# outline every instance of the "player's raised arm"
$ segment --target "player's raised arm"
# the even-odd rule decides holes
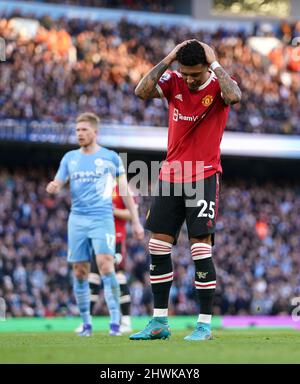
[[[167,56],[158,64],[147,73],[140,81],[135,90],[135,94],[142,99],[161,98],[160,94],[156,88],[156,86],[160,78],[172,63],[172,62],[176,60],[176,55],[179,49],[191,40],[187,40],[180,44],[175,47],[168,56]]]
[[[206,57],[207,62],[216,75],[219,81],[220,87],[222,92],[222,96],[226,104],[231,105],[237,103],[241,100],[241,90],[237,84],[221,66],[218,62],[214,51],[211,47],[204,43],[200,42],[204,49]]]
[[[120,194],[127,209],[129,210],[131,218],[133,233],[136,239],[141,240],[144,238],[144,230],[141,224],[139,219],[137,206],[129,190],[127,179],[125,174],[122,174],[117,180],[119,188]]]

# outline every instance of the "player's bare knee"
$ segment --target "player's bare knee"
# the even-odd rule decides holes
[[[96,256],[96,257],[98,268],[100,272],[101,275],[110,273],[114,271],[114,259],[112,255],[106,254],[100,254]]]
[[[190,244],[192,245],[198,243],[203,243],[207,244],[212,245],[212,243],[211,234],[207,234],[207,235],[196,237],[198,238],[191,238],[190,240]]]
[[[152,239],[163,241],[167,243],[173,244],[174,240],[174,237],[170,236],[171,235],[164,234],[152,233],[151,238]]]
[[[88,279],[88,272],[89,274],[88,264],[86,263],[74,263],[73,266],[73,272],[75,277],[80,280],[84,280]]]

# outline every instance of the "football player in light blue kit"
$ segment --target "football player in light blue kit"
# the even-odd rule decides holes
[[[83,336],[90,336],[92,332],[92,323],[90,311],[90,297],[88,276],[92,252],[95,252],[97,264],[103,280],[105,300],[110,314],[110,335],[114,336],[119,335],[120,313],[119,301],[120,291],[114,268],[115,242],[115,231],[112,201],[112,194],[115,178],[119,185],[124,203],[131,213],[133,234],[138,239],[142,239],[144,235],[144,230],[139,220],[137,208],[131,195],[128,191],[128,185],[123,164],[118,154],[97,144],[97,136],[99,120],[97,116],[92,113],[83,113],[76,119],[76,134],[80,149],[67,152],[62,159],[57,173],[53,181],[48,184],[46,189],[48,193],[57,194],[68,180],[70,184],[71,197],[72,203],[68,223],[68,262],[72,263],[74,275],[73,290],[83,323],[82,331],[78,335]]]

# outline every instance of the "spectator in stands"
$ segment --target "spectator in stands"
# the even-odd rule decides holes
[[[68,5],[72,5],[94,7],[101,7],[119,9],[126,9],[139,11],[156,12],[174,12],[175,8],[170,0],[67,0],[63,1],[59,0],[37,0],[46,3],[56,3],[60,4],[64,3]]]
[[[192,32],[185,27],[143,25],[139,26],[123,20],[119,22],[102,22],[87,20],[70,20],[64,19],[52,20],[48,17],[40,20],[41,25],[35,37],[27,39],[17,34],[13,28],[9,19],[0,19],[0,34],[7,42],[7,62],[0,66],[0,118],[10,118],[29,121],[36,120],[45,120],[49,122],[63,122],[72,121],[78,112],[91,110],[102,117],[103,123],[112,123],[163,126],[167,126],[167,111],[160,99],[142,103],[134,94],[134,88],[143,75],[178,42],[193,37],[215,46],[221,65],[230,69],[239,82],[243,92],[243,101],[232,109],[226,129],[232,131],[263,133],[300,134],[300,127],[298,123],[299,112],[300,84],[298,74],[298,62],[291,61],[287,64],[282,60],[283,52],[273,52],[270,57],[274,64],[258,53],[252,51],[247,42],[249,34],[222,29],[212,32],[200,30]],[[292,34],[298,33],[298,23]],[[292,49],[286,46],[286,50]]]

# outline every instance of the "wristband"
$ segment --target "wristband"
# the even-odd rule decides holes
[[[221,67],[221,66],[218,61],[215,60],[215,61],[211,63],[210,68],[213,72],[216,68]]]

